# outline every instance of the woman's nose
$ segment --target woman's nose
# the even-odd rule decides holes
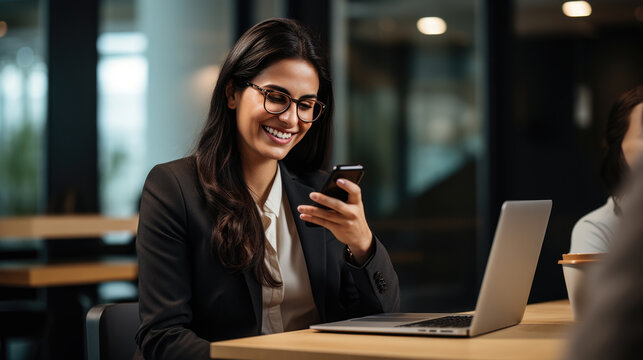
[[[283,122],[288,124],[288,127],[292,127],[296,126],[298,121],[297,112],[297,107],[295,103],[291,103],[290,107],[284,112],[279,115],[279,120]]]

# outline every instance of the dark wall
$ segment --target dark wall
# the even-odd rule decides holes
[[[48,212],[53,213],[98,213],[97,118],[97,84],[96,69],[98,57],[96,45],[98,30],[98,1],[83,1],[78,3],[60,0],[49,0],[47,23],[48,88],[47,141],[47,182]]]
[[[314,34],[318,36],[323,46],[327,49],[329,48],[330,27],[330,1],[326,0],[288,0],[286,7],[286,17],[295,19],[306,25]],[[240,37],[244,32],[254,25],[251,14],[252,13],[253,0],[238,0],[235,2],[236,8],[236,38]]]
[[[643,28],[598,30],[593,37],[549,36],[515,38],[513,45],[511,80],[511,95],[507,100],[511,116],[502,122],[500,143],[498,175],[503,179],[495,184],[498,197],[506,199],[552,198],[554,205],[531,296],[532,301],[566,297],[561,268],[556,263],[561,254],[568,251],[571,232],[576,221],[584,214],[600,206],[605,202],[607,195],[598,175],[601,159],[600,141],[609,108],[618,95],[636,84],[643,83],[643,76],[640,66],[643,61],[643,48],[637,45],[643,37]],[[587,85],[591,94],[591,124],[583,129],[574,123],[574,106],[579,85]]]

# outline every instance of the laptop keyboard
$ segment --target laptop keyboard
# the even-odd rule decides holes
[[[473,315],[459,315],[457,316],[447,316],[408,324],[398,325],[398,327],[425,327],[456,328],[460,328],[469,327],[473,318]]]

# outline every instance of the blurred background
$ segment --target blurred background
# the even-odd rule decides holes
[[[369,224],[388,249],[399,276],[403,311],[459,311],[473,309],[502,201],[525,199],[553,199],[553,210],[530,297],[531,303],[567,297],[557,259],[568,250],[572,226],[583,214],[604,204],[607,194],[598,176],[601,155],[600,138],[611,103],[625,90],[643,82],[643,0],[588,0],[577,13],[562,13],[562,0],[182,0],[0,0],[0,216],[95,213],[123,217],[136,215],[143,181],[153,165],[186,156],[193,150],[222,61],[237,37],[256,22],[272,17],[295,17],[318,33],[330,56],[336,96],[334,163],[362,163],[367,170],[362,185]],[[61,288],[0,286],[0,359],[83,359],[82,316],[95,303],[137,300],[136,282],[111,282]],[[0,238],[0,263],[28,260],[49,262],[117,255],[135,256],[132,235],[114,235],[97,239],[63,240]],[[47,314],[66,306],[76,308],[68,322],[52,322]],[[64,306],[51,300],[55,292],[64,292]]]

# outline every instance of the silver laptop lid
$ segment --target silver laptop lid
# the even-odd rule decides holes
[[[537,200],[533,201],[508,201],[503,204],[483,279],[476,306],[475,315],[471,325],[471,336],[477,335],[519,323],[522,319],[526,306],[552,206],[552,200]]]

